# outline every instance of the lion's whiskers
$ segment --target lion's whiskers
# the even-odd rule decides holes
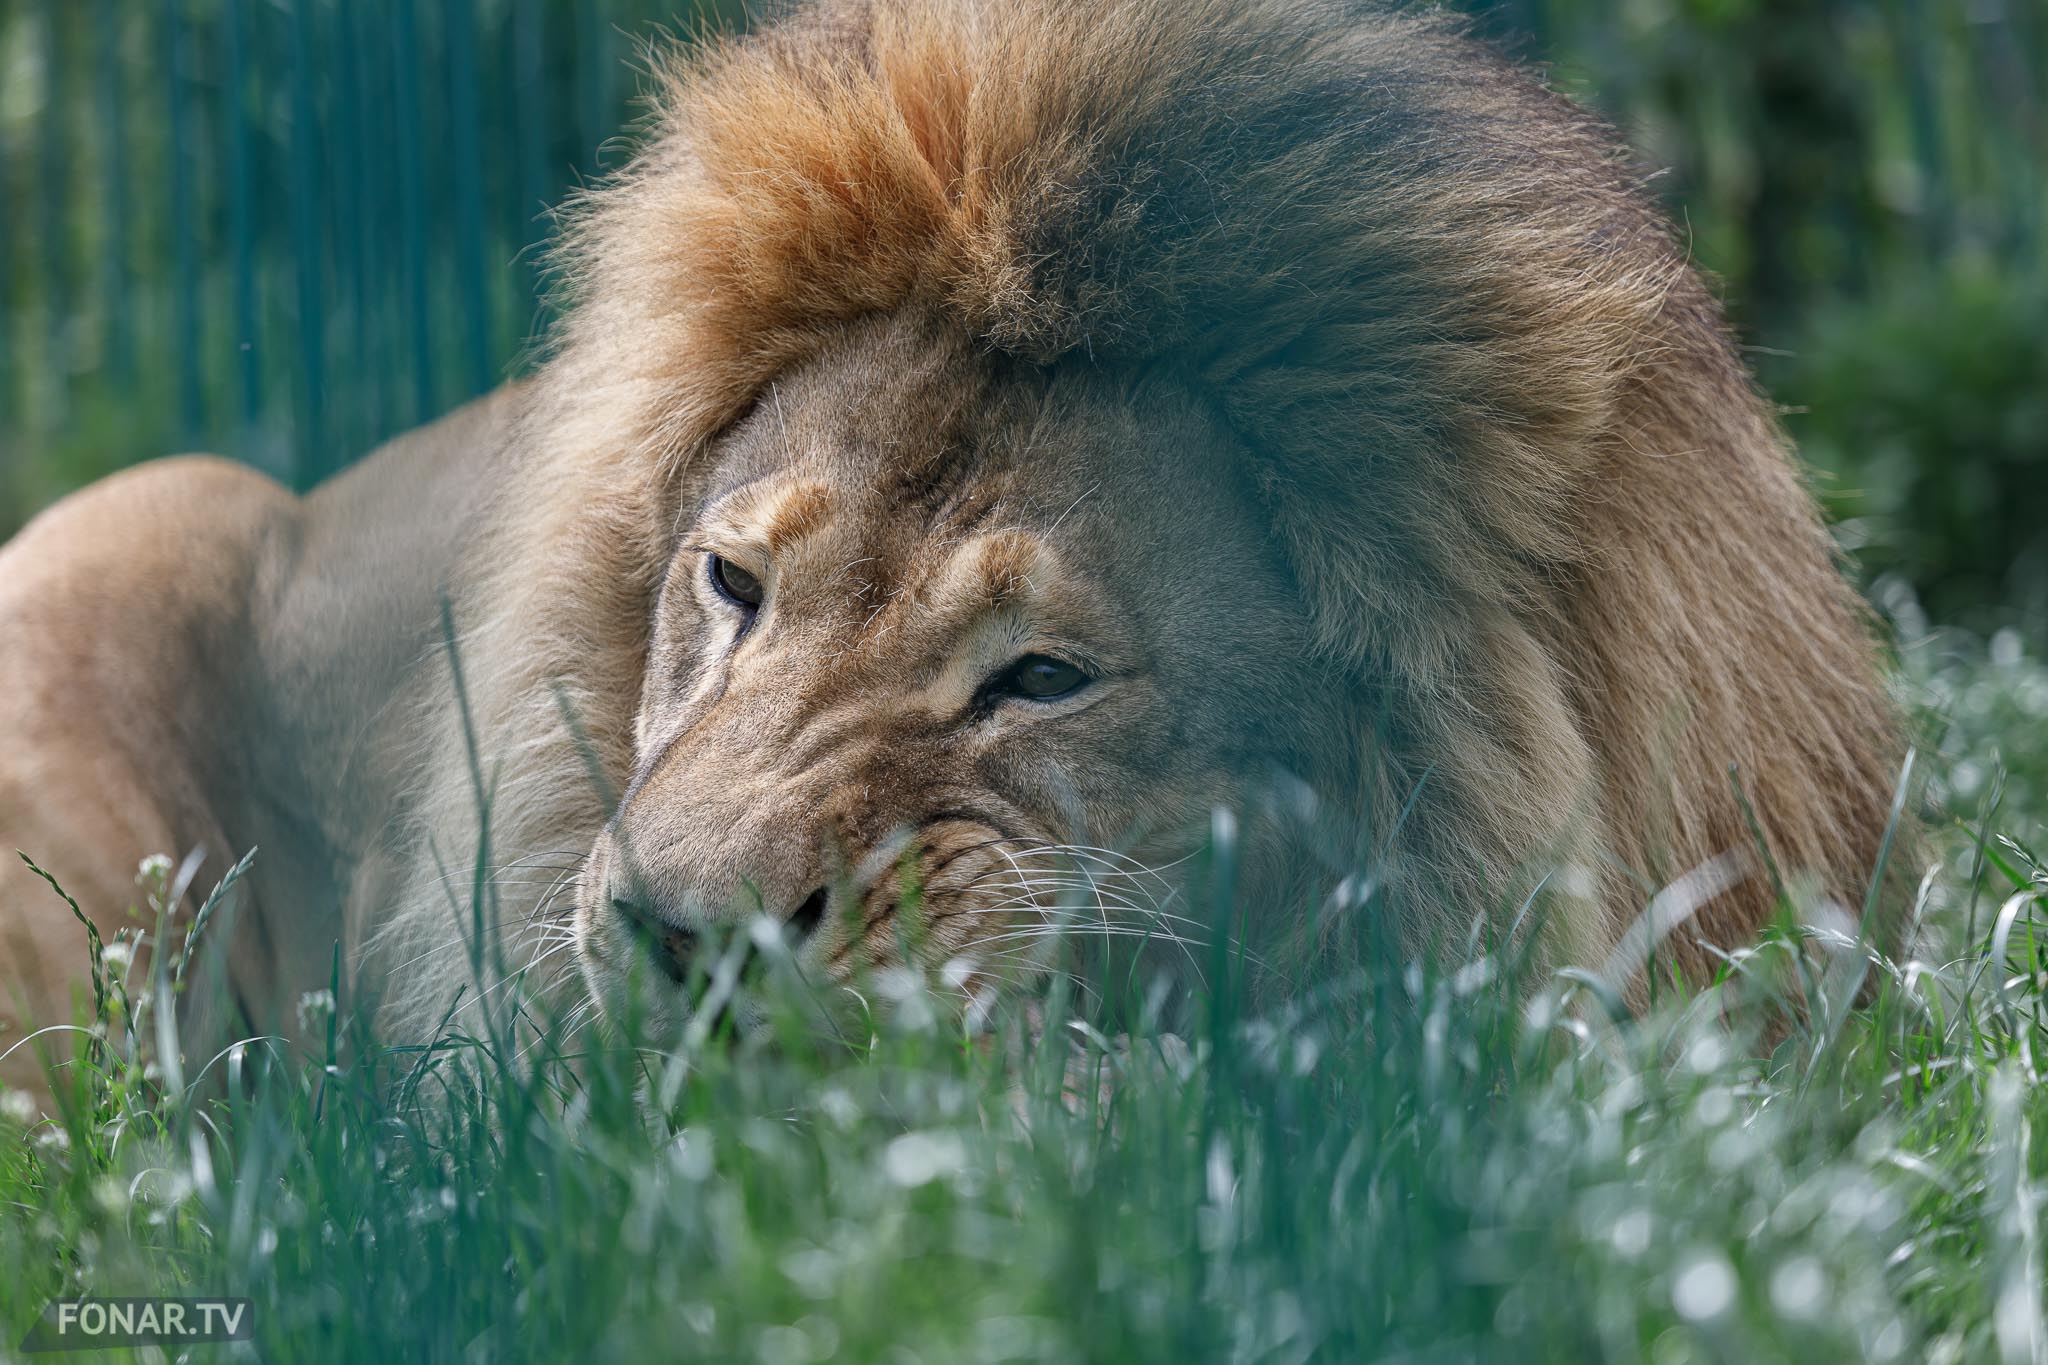
[[[482,881],[484,886],[502,889],[545,887],[523,914],[521,927],[515,931],[506,946],[515,951],[524,945],[524,935],[540,934],[543,942],[551,931],[569,933],[566,916],[560,915],[557,907],[584,868],[588,855],[559,850],[524,855],[498,866]],[[468,945],[468,939],[459,933],[396,964],[391,970],[403,971]],[[570,859],[558,868],[552,877],[509,877],[503,874],[522,869],[533,870],[541,868],[540,859]],[[445,884],[461,874],[451,871],[441,879]],[[524,971],[535,965],[530,961]]]

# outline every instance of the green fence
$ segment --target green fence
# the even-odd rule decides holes
[[[640,43],[678,18],[674,4],[524,0],[7,0],[0,18],[0,438],[16,478],[15,500],[29,505],[107,464],[179,447],[224,450],[304,487],[377,442],[501,381],[545,328],[535,293],[546,206],[606,164],[606,151],[631,115]]]

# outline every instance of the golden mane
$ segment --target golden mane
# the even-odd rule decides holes
[[[988,348],[1043,365],[1071,358],[1108,369],[1169,366],[1190,379],[1240,437],[1322,647],[1385,717],[1356,753],[1332,756],[1418,878],[1411,914],[1463,926],[1481,889],[1558,856],[1593,870],[1571,952],[1604,952],[1654,887],[1716,855],[1755,848],[1729,771],[1753,799],[1774,864],[1858,900],[1883,833],[1899,747],[1865,621],[1765,405],[1751,385],[1711,299],[1603,125],[1435,18],[1312,0],[877,0],[818,10],[760,36],[716,42],[663,66],[652,132],[632,165],[573,211],[561,258],[573,304],[560,347],[529,398],[524,462],[499,495],[494,546],[459,602],[485,748],[506,756],[494,817],[499,847],[580,837],[605,816],[557,700],[573,705],[614,780],[627,769],[649,594],[674,506],[674,475],[777,374],[847,319],[912,306],[941,311]],[[1700,914],[1698,935],[1725,943],[1753,932],[1774,896],[1756,869]],[[429,810],[468,806],[452,734]]]

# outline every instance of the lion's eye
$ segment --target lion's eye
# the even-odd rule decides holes
[[[1034,700],[1051,700],[1074,693],[1091,681],[1090,675],[1074,663],[1045,655],[1028,655],[1016,662],[998,680],[997,691]]]
[[[764,587],[757,576],[729,560],[713,554],[709,559],[709,573],[713,585],[720,594],[748,611],[758,609],[764,598]]]

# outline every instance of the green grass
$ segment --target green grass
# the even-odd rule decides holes
[[[337,1020],[318,1056],[254,1044],[214,1060],[202,1078],[145,1075],[138,1048],[160,1019],[115,974],[100,1012],[104,1048],[57,1078],[60,1116],[34,1120],[10,1097],[0,1158],[0,1354],[56,1293],[246,1294],[256,1302],[253,1356],[267,1360],[1156,1361],[2031,1361],[2045,1359],[2043,1003],[2048,996],[2048,874],[2039,863],[2048,673],[2006,643],[1987,653],[1930,644],[1911,653],[1904,680],[1932,710],[1937,792],[1972,815],[1940,826],[1918,944],[1901,962],[1789,921],[1706,988],[1665,992],[1648,1018],[1614,1021],[1571,979],[1528,980],[1509,963],[1384,964],[1256,1017],[1220,991],[1178,1038],[1100,1038],[1064,991],[969,1043],[911,988],[887,1025],[849,1050],[783,1040],[515,1058],[495,1028],[431,1052],[377,1050]],[[1812,1007],[1795,1019],[1781,1005],[1796,982]]]

